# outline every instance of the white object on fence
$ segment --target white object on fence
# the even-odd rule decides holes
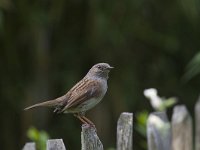
[[[183,105],[178,105],[180,106],[175,106],[173,111],[172,120],[172,149],[175,150],[191,150],[193,149],[192,142],[192,122],[190,114],[188,112],[187,108]]]
[[[48,140],[47,143],[47,150],[66,150],[65,146],[62,139],[50,139],[52,140]]]
[[[195,107],[195,128],[196,126],[195,134],[196,132],[195,139],[195,150],[200,150],[200,96],[199,99],[196,104]]]
[[[132,144],[133,140],[132,142],[133,125],[133,115],[134,114],[125,112],[121,114],[118,120],[117,129],[117,150],[132,150]]]
[[[103,150],[103,146],[99,138],[96,133],[95,128],[86,124],[84,124],[82,125],[81,140],[82,150]]]
[[[36,146],[34,142],[29,142],[25,144],[23,148],[23,150],[36,150]]]
[[[170,124],[168,120],[167,116],[165,112],[154,112],[149,115],[147,122],[147,134],[148,146],[148,150],[171,150],[171,129]]]

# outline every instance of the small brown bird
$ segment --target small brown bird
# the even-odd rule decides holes
[[[32,108],[44,106],[49,107],[55,107],[55,108],[54,112],[59,113],[71,113],[81,121],[82,123],[87,124],[94,126],[93,122],[89,120],[89,119],[85,117],[85,112],[90,109],[92,108],[101,101],[107,91],[107,85],[108,75],[110,71],[113,67],[106,63],[98,63],[92,67],[83,79],[81,80],[64,95],[58,98],[44,102],[33,105],[29,107],[25,108],[25,110],[32,109]]]

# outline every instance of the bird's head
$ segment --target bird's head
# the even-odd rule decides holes
[[[99,64],[95,64],[89,71],[87,75],[92,76],[104,78],[108,79],[108,75],[111,69],[115,68],[113,67],[112,67],[107,63],[97,63]]]

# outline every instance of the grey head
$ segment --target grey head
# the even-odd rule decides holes
[[[99,64],[95,64],[89,71],[86,76],[89,77],[96,77],[106,79],[108,79],[108,75],[111,69],[115,67],[110,66],[108,63],[97,63]]]

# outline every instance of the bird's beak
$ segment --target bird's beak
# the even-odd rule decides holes
[[[110,66],[109,69],[113,69],[115,67]]]

